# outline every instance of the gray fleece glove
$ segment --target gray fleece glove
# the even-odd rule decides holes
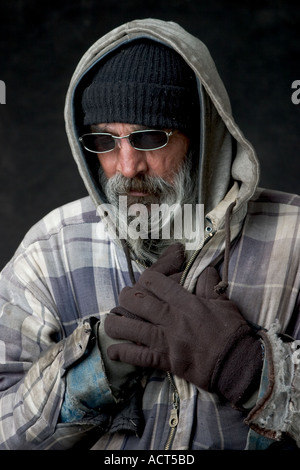
[[[120,340],[117,341],[108,336],[104,330],[104,318],[96,324],[94,328],[98,342],[98,346],[101,352],[101,355],[109,385],[113,395],[117,401],[128,398],[131,390],[134,386],[136,382],[135,380],[142,374],[142,368],[129,364],[111,360],[107,354],[107,349],[113,345],[120,342]],[[124,341],[124,343],[128,343],[128,341]]]

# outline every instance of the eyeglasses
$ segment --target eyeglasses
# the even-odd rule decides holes
[[[125,136],[115,136],[109,133],[90,133],[82,135],[79,139],[85,149],[93,153],[106,153],[115,149],[117,141],[126,138],[132,147],[136,149],[136,150],[147,151],[157,150],[166,146],[169,142],[169,138],[173,133],[173,131],[168,132],[163,130],[137,130]]]

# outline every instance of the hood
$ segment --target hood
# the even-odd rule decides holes
[[[177,51],[192,69],[197,77],[200,103],[199,156],[198,202],[204,205],[205,216],[215,232],[224,226],[226,210],[231,203],[235,202],[233,212],[239,219],[244,217],[248,201],[255,191],[259,177],[259,165],[253,148],[244,136],[234,120],[228,96],[210,53],[205,45],[174,22],[167,22],[155,19],[144,19],[129,22],[116,28],[95,42],[82,57],[72,77],[66,97],[65,114],[66,130],[73,156],[87,190],[101,217],[101,208],[105,200],[98,182],[97,170],[91,158],[87,159],[78,138],[83,132],[83,114],[81,108],[81,95],[93,66],[107,54],[121,45],[139,38],[148,38],[163,43]]]

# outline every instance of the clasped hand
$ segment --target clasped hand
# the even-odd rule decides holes
[[[131,343],[119,343],[111,345],[107,352],[111,359],[146,368],[155,368],[170,372],[206,390],[212,390],[217,379],[220,367],[235,343],[252,334],[251,330],[235,305],[224,295],[217,294],[214,289],[219,280],[219,276],[214,267],[207,267],[197,281],[195,293],[190,293],[176,281],[184,260],[184,253],[182,245],[176,244],[169,248],[161,258],[149,269],[144,272],[137,283],[132,287],[125,287],[120,293],[119,304],[105,320],[105,332],[114,339],[127,340]]]

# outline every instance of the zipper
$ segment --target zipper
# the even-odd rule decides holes
[[[213,228],[209,226],[205,229],[207,230],[207,235],[204,238],[201,244],[198,249],[194,251],[185,268],[182,274],[180,281],[180,285],[183,285],[189,270],[194,261],[205,244],[215,233],[216,232],[212,229]],[[209,228],[210,230],[209,232],[208,230]]]
[[[173,388],[172,397],[172,407],[170,412],[169,423],[170,429],[169,434],[164,450],[169,450],[175,434],[176,428],[178,424],[179,420],[178,416],[179,410],[179,396],[178,391],[172,378],[170,372],[167,372],[167,376],[172,388]]]
[[[179,420],[179,411],[180,399],[178,391],[171,375],[168,370],[167,375],[168,379],[173,390],[172,397],[172,407],[170,413],[169,421],[169,425],[170,429],[169,434],[164,450],[169,450],[173,441],[176,430]],[[194,261],[206,242],[213,236],[215,232],[211,229],[206,236],[200,246],[193,254],[187,264],[182,274],[180,281],[180,285],[183,285],[189,270]]]

